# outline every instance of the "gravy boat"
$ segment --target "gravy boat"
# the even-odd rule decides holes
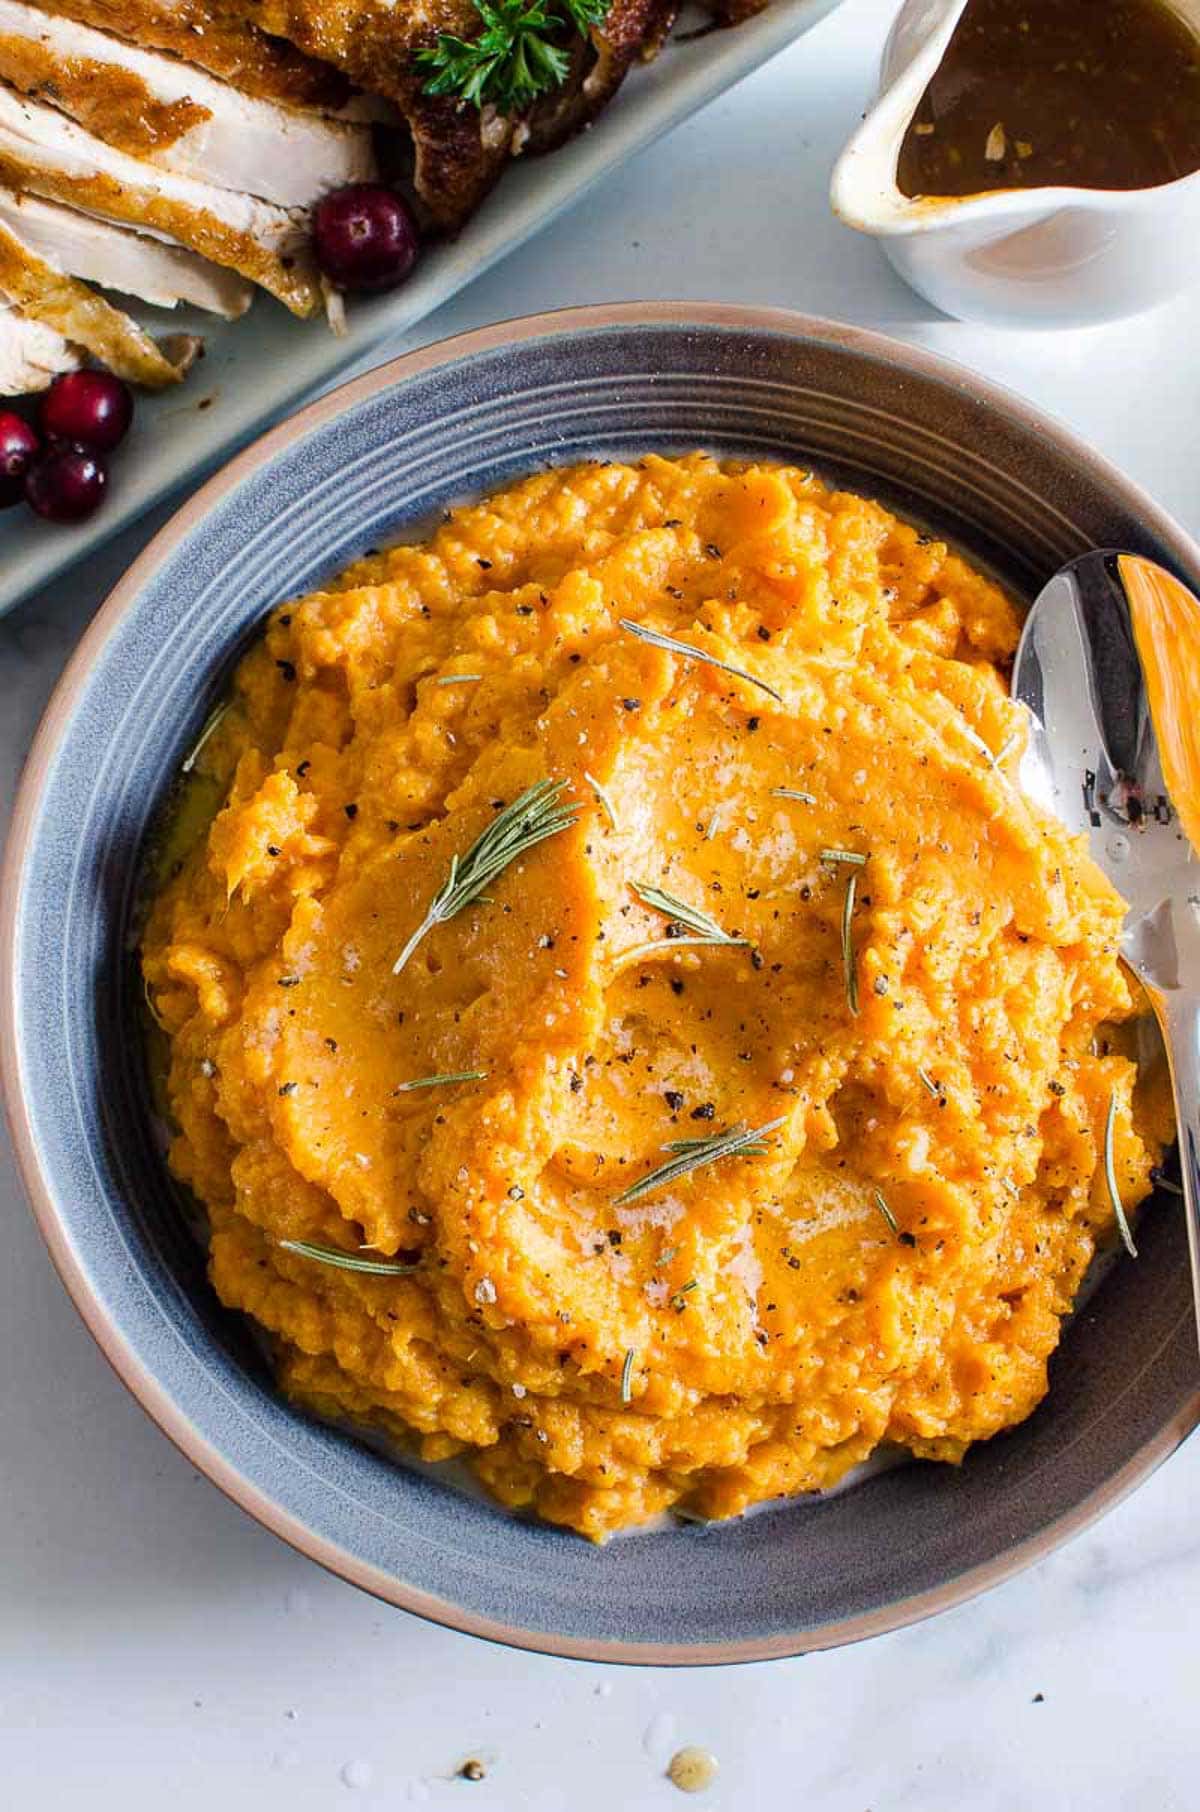
[[[896,270],[914,289],[947,314],[1001,326],[1064,327],[1120,318],[1160,303],[1200,278],[1200,171],[1159,186],[1126,191],[1060,186],[989,192],[964,197],[908,198],[895,178],[900,148],[910,122],[966,8],[967,0],[905,0],[884,49],[879,98],[843,152],[832,175],[831,200],[834,213],[847,225],[878,238]],[[1200,0],[1167,0],[1173,10],[1200,36]]]

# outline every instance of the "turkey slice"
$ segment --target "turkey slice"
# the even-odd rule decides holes
[[[146,48],[165,51],[231,82],[243,93],[323,112],[338,112],[351,97],[351,86],[341,73],[276,38],[266,36],[251,22],[242,22],[232,7],[217,0],[33,0],[40,11],[89,24]]]
[[[160,169],[103,143],[57,111],[0,86],[0,184],[81,208],[91,214],[164,235],[263,286],[299,316],[312,315],[321,305],[321,294],[313,269],[304,216],[245,194]]]
[[[167,56],[146,51],[72,20],[49,16],[21,0],[0,0],[0,79],[26,94],[45,99],[111,146],[166,169],[236,191],[244,191],[284,207],[309,207],[331,190],[352,182],[375,180],[377,173],[369,131],[244,95],[225,82]]]
[[[39,321],[22,316],[0,296],[0,397],[12,397],[43,391],[59,373],[77,368],[80,362],[79,354],[58,332]]]
[[[235,272],[227,271],[169,241],[146,236],[76,210],[0,187],[0,225],[7,225],[26,246],[66,274],[167,309],[183,303],[231,320],[244,314],[252,301],[253,288]]]
[[[82,348],[122,378],[148,388],[159,389],[179,381],[190,362],[194,340],[178,362],[173,361],[135,321],[74,278],[64,274],[26,246],[9,227],[0,225],[0,295],[25,317],[47,326],[73,345]]]

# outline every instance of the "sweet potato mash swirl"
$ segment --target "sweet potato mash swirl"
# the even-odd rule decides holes
[[[316,1412],[413,1438],[425,1458],[464,1453],[498,1499],[599,1538],[676,1506],[722,1518],[769,1497],[828,1486],[885,1440],[942,1461],[1025,1417],[1046,1390],[1046,1361],[1112,1208],[1101,1158],[1105,1120],[1116,1093],[1116,1173],[1128,1207],[1146,1193],[1156,1151],[1118,1031],[1133,1007],[1116,955],[1123,906],[1078,842],[1026,802],[1014,781],[1023,727],[1000,674],[1018,635],[1014,609],[994,585],[881,507],[785,467],[726,467],[699,456],[548,471],[448,517],[426,542],[369,558],[332,587],[277,611],[195,764],[224,803],[156,899],[144,941],[144,977],[169,1040],[174,1169],[208,1208],[214,1288],[268,1332],[285,1392]],[[477,903],[429,931],[399,975],[392,967],[458,857],[522,790],[545,777],[566,781],[579,818],[511,863]],[[672,1143],[780,1122],[759,1148],[622,1201]],[[636,888],[660,888],[746,943],[687,945]],[[284,1249],[286,1239],[407,1260],[403,1276],[352,1274]],[[749,677],[648,644],[620,620],[671,635]],[[405,1091],[404,1082],[467,1071],[484,1077]]]

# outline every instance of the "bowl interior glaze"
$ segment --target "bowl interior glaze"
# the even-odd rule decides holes
[[[283,1537],[383,1598],[467,1630],[551,1652],[625,1661],[722,1662],[796,1652],[873,1633],[954,1602],[1047,1550],[1128,1490],[1196,1423],[1200,1410],[1184,1219],[1166,1196],[1145,1214],[1137,1265],[1121,1258],[1065,1334],[1046,1403],[1022,1427],[971,1452],[963,1468],[905,1465],[827,1499],[770,1507],[738,1523],[627,1536],[598,1551],[572,1535],[524,1522],[293,1413],[277,1397],[242,1323],[214,1300],[161,1159],[147,1115],[132,947],[140,852],[169,783],[236,660],[271,605],[316,585],[369,546],[419,531],[438,510],[548,462],[696,448],[809,463],[941,532],[1026,597],[1063,561],[1093,546],[1121,546],[1157,559],[1200,588],[1200,551],[1129,484],[1025,405],[939,361],[878,337],[770,311],[636,305],[540,317],[432,348],[356,381],[266,437],[196,496],[147,550],[97,619],[54,698],[24,782],[8,861],[0,1035],[18,1156],[51,1253],[97,1340],[152,1415],[209,1475]]]

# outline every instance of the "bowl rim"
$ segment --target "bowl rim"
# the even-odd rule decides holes
[[[167,1438],[233,1502],[292,1548],[384,1602],[434,1623],[514,1648],[572,1659],[632,1665],[701,1666],[776,1659],[843,1645],[900,1628],[956,1606],[1011,1577],[1086,1529],[1142,1483],[1200,1423],[1200,1389],[1130,1461],[1046,1529],[936,1587],[810,1631],[702,1645],[595,1640],[540,1632],[474,1615],[451,1601],[396,1578],[309,1528],[301,1517],[283,1509],[194,1427],[184,1410],[135,1356],[127,1340],[96,1299],[83,1264],[58,1218],[51,1181],[42,1164],[24,1094],[18,1033],[20,1010],[15,951],[22,878],[56,752],[92,663],[153,574],[200,524],[211,508],[268,461],[337,416],[416,375],[533,340],[630,327],[718,329],[812,341],[899,366],[916,377],[951,385],[1052,443],[1057,451],[1119,497],[1184,562],[1200,568],[1200,545],[1118,468],[1019,395],[955,362],[885,334],[781,308],[666,300],[564,308],[507,320],[437,341],[388,361],[314,401],[252,442],[183,503],[118,580],[81,638],[51,694],[22,772],[0,875],[0,1083],[19,1176],[52,1262],[79,1315],[112,1369]]]

